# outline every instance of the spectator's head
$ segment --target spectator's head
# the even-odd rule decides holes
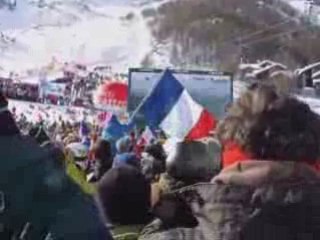
[[[288,97],[283,97],[272,103],[267,109],[257,116],[255,118],[250,128],[247,141],[246,147],[255,159],[277,160],[304,161],[313,163],[320,158],[320,117],[310,109],[308,105],[294,98]]]
[[[158,143],[159,144],[154,144],[146,147],[145,150],[146,154],[147,153],[156,159],[162,162],[165,162],[166,158],[166,155],[162,145]]]
[[[119,154],[123,153],[127,153],[130,152],[132,142],[131,141],[130,137],[126,137],[128,136],[124,137],[118,140],[116,144],[117,153]]]
[[[320,156],[320,120],[318,115],[313,112],[307,105],[294,98],[287,96],[278,96],[271,87],[257,85],[247,91],[240,98],[229,110],[229,115],[222,122],[219,126],[217,134],[224,146],[223,159],[223,165],[225,167],[239,161],[254,159],[282,161],[305,161],[311,163],[315,162]]]
[[[19,134],[19,130],[12,115],[11,114],[8,109],[8,102],[5,96],[0,92],[0,136],[6,136],[10,135]]]
[[[93,151],[95,158],[103,160],[110,160],[111,162],[112,154],[111,146],[110,142],[107,141],[102,139],[100,139],[94,144],[93,149]]]
[[[206,142],[192,141],[182,142],[175,143],[168,154],[166,161],[166,172],[172,177],[178,180],[180,180],[189,184],[193,184],[199,182],[210,181],[212,177],[216,174],[215,169],[216,161],[220,162],[220,157],[221,153],[219,148],[211,146],[213,145]]]
[[[106,221],[111,221],[111,222],[125,225],[132,224],[146,224],[149,220],[149,214],[151,198],[151,187],[142,174],[137,169],[130,166],[122,166],[117,168],[113,168],[106,172],[97,185],[97,202],[102,214]]]
[[[162,146],[162,145],[158,144],[154,144],[147,147],[146,148],[142,155],[141,164],[141,166],[142,172],[149,181],[156,180],[166,169],[166,155]]]
[[[265,110],[279,97],[273,87],[262,85],[253,85],[234,103],[229,107],[227,113],[227,117],[218,125],[216,133],[218,138],[223,145],[229,142],[237,143],[240,147],[245,147],[247,142],[247,138],[255,117],[262,113]]]
[[[42,144],[45,142],[50,141],[50,139],[44,129],[42,125],[40,124],[37,125],[33,127],[29,130],[29,134],[28,135],[34,138],[37,142],[37,143],[41,145]]]

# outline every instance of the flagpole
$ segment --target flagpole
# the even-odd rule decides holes
[[[162,72],[161,76],[153,85],[153,86],[150,91],[143,99],[135,110],[132,114],[130,118],[129,119],[129,123],[134,120],[134,119],[136,116],[140,111],[142,107],[148,98],[150,97],[154,90],[157,86],[161,80],[162,78],[162,77],[166,71],[171,71],[168,68],[166,69]]]

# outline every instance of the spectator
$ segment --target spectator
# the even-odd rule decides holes
[[[141,166],[142,172],[146,178],[147,179],[151,182],[156,181],[158,181],[161,174],[165,172],[166,168],[166,155],[162,146],[163,145],[157,144],[153,144],[155,145],[148,146],[143,154],[142,153]]]
[[[50,143],[50,139],[45,130],[44,129],[43,123],[38,123],[38,124],[31,128],[29,132],[29,136],[35,139],[38,144],[41,145],[45,145],[49,143]]]
[[[17,239],[24,235],[23,238],[28,239],[60,239],[71,240],[76,239],[80,240],[103,239],[112,239],[107,230],[100,220],[96,209],[91,198],[90,198],[80,191],[79,187],[68,178],[63,169],[59,167],[48,153],[28,137],[25,137],[21,135],[11,115],[7,109],[8,103],[1,93],[0,96],[0,142],[2,165],[0,172],[1,205],[4,206],[1,216],[1,221],[2,228],[0,234],[0,239]]]
[[[132,143],[130,138],[128,137],[124,137],[120,139],[119,139],[116,144],[117,154],[127,153],[131,151],[131,143]]]
[[[195,141],[191,142],[180,142],[175,144],[174,147],[168,155],[166,162],[166,169],[169,176],[177,181],[184,182],[186,186],[200,182],[209,182],[217,173],[216,169],[216,165],[219,165],[221,160],[220,157],[220,148],[217,143],[213,141],[207,142],[200,142]]]
[[[271,103],[278,99],[278,96],[272,87],[268,86],[263,86],[253,85],[250,91],[245,93],[232,105],[228,109],[227,117],[217,126],[217,136],[222,144],[223,146],[222,161],[223,168],[231,165],[238,161],[245,160],[253,157],[249,155],[249,151],[245,151],[247,147],[246,140],[254,118],[252,117],[259,115],[268,108]]]
[[[15,123],[13,118],[11,114],[8,109],[8,102],[1,92],[0,93],[0,136],[8,136],[13,135],[21,133],[20,132],[16,124]]]
[[[96,180],[99,180],[112,166],[113,159],[112,158],[111,146],[109,142],[105,140],[99,139],[93,148],[93,152],[95,165],[94,170],[94,175]]]
[[[135,148],[137,140],[136,139],[135,132],[133,131],[129,133],[131,134],[129,135],[131,143],[130,142],[131,148],[130,150],[131,152],[135,150],[134,148]]]
[[[116,155],[113,162],[113,167],[117,167],[122,165],[124,164],[128,164],[132,166],[139,167],[140,165],[139,161],[135,154],[131,151],[132,149],[132,142],[130,138],[126,136],[118,140],[116,143],[117,154]]]
[[[138,170],[140,166],[139,163],[139,161],[135,154],[136,153],[121,153],[123,154],[118,154],[114,159],[113,163],[113,167],[120,167],[124,165],[129,165],[137,168]]]

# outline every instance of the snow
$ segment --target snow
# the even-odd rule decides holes
[[[300,14],[305,16],[309,18],[309,22],[310,21],[314,24],[320,25],[320,8],[319,4],[312,0],[281,0],[286,2],[289,4],[299,12]],[[313,2],[313,6],[312,4]]]
[[[22,112],[30,122],[36,122],[41,115],[41,118],[49,123],[56,121],[61,117],[64,121],[68,121],[72,123],[79,122],[85,117],[88,122],[92,123],[97,122],[97,116],[99,112],[92,110],[82,108],[78,107],[71,107],[57,106],[35,103],[20,101],[13,100],[9,100],[9,109],[11,110],[16,107],[16,115],[19,116]],[[318,114],[320,114],[320,99],[310,97],[300,96],[296,96],[299,100],[304,102],[308,104],[312,110]],[[246,88],[246,83],[239,81],[234,81],[234,99],[236,100]]]
[[[42,0],[22,0],[17,2],[17,7],[13,12],[6,8],[0,8],[0,76],[8,77],[11,71],[17,74],[20,81],[32,83],[37,83],[42,69],[55,62],[60,66],[65,62],[75,62],[88,65],[92,69],[95,65],[110,66],[114,72],[128,72],[129,67],[140,67],[143,59],[147,56],[151,56],[155,67],[165,67],[169,65],[169,52],[170,46],[157,43],[151,34],[147,21],[141,13],[144,8],[156,8],[166,0]],[[85,114],[89,122],[94,122],[97,114],[94,110],[72,107],[63,107],[9,100],[10,109],[15,108],[17,115],[24,113],[29,121],[36,121],[40,116],[50,123],[61,117],[65,120],[75,122],[80,121]],[[130,15],[134,15],[132,19],[125,18]],[[61,73],[48,73],[54,76]]]
[[[300,74],[304,73],[309,70],[320,66],[320,62],[316,62],[316,63],[311,64],[304,67],[300,69],[297,69],[296,73],[299,75],[302,75]]]
[[[78,107],[69,107],[57,106],[35,103],[27,102],[23,101],[9,100],[9,109],[11,110],[16,109],[16,115],[18,116],[23,113],[26,117],[28,121],[33,122],[37,122],[40,116],[42,119],[50,124],[56,121],[61,117],[64,121],[68,121],[72,123],[79,122],[83,119],[84,115],[87,121],[91,123],[95,122],[97,115],[94,111]]]
[[[79,0],[67,0],[61,1],[55,0],[45,1],[44,7],[39,8],[36,1],[24,0],[18,2],[16,11],[0,10],[0,30],[4,36],[0,41],[0,66],[7,71],[15,71],[20,72],[35,68],[39,68],[48,63],[54,58],[61,62],[70,61],[76,61],[87,65],[100,64],[110,65],[116,71],[126,71],[130,67],[138,67],[147,54],[153,53],[154,42],[146,22],[141,15],[142,9],[149,5],[153,7],[159,5],[163,1],[144,1],[116,0],[112,1],[94,0],[83,1]],[[162,60],[168,56],[161,56],[156,59],[156,65],[159,58],[160,63],[168,63]],[[134,13],[134,18],[130,20],[124,18],[130,13]]]
[[[299,11],[300,13],[304,13],[305,11],[306,5],[305,1],[306,2],[305,0],[286,0],[286,2],[287,2],[293,7]]]
[[[316,113],[320,115],[320,99],[316,98],[300,96],[297,96],[297,97],[300,101],[304,102],[309,105],[312,110]]]

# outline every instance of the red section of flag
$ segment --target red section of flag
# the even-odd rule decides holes
[[[214,130],[217,124],[217,120],[213,117],[213,115],[206,110],[204,109],[201,114],[199,119],[195,126],[193,126],[193,127],[189,133],[186,138],[186,140],[195,140],[203,138],[209,136],[209,133],[213,130]]]

